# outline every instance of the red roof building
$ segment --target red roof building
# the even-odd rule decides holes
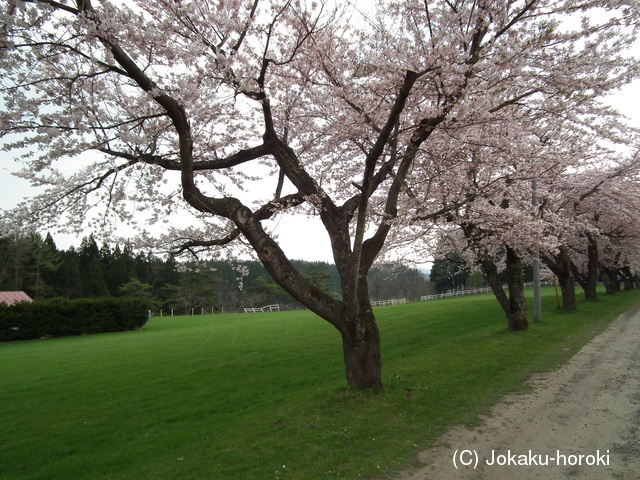
[[[0,291],[0,302],[9,305],[9,306],[19,302],[33,302],[33,299],[26,294],[25,292],[21,291]]]

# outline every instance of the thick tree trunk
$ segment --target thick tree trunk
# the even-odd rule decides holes
[[[333,325],[342,334],[346,378],[349,386],[358,390],[382,388],[380,335],[370,304],[366,279],[366,269],[363,268],[356,284],[343,283],[343,301],[337,300],[323,292],[305,278],[293,267],[280,248],[264,231],[260,223],[248,211],[238,213],[245,220],[236,222],[257,253],[259,258],[273,279],[290,294],[312,311]],[[342,279],[348,278],[348,250],[344,248],[345,254],[337,257],[340,261],[336,262]]]
[[[509,294],[510,316],[508,316],[509,330],[514,331],[523,331],[528,329],[528,322],[526,316],[526,302],[524,292],[524,280],[522,259],[512,248],[506,247],[507,252],[506,261],[506,269],[507,281],[509,288]]]
[[[484,259],[481,263],[483,271],[487,279],[487,282],[506,315],[509,316],[510,305],[509,304],[509,299],[499,280],[497,268],[494,262],[490,259]]]
[[[616,269],[602,268],[602,277],[606,292],[607,295],[612,295],[620,291],[619,281],[618,277],[618,273]]]
[[[359,390],[382,388],[380,335],[370,302],[366,273],[361,271],[354,289],[352,285],[343,286],[342,292],[345,305],[345,315],[338,324],[338,328],[342,335],[344,363],[347,383],[349,387]]]
[[[564,276],[558,276],[558,280],[562,293],[563,309],[568,311],[572,311],[577,309],[577,301],[575,291],[575,281],[573,275],[569,274]]]
[[[351,387],[359,390],[366,389],[375,389],[382,388],[381,363],[380,334],[373,314],[369,308],[369,311],[347,320],[347,327],[342,333],[344,361],[347,384]]]
[[[575,291],[575,279],[572,272],[572,263],[568,254],[568,249],[562,246],[557,254],[552,257],[544,254],[542,256],[543,261],[552,271],[558,279],[562,293],[563,303],[563,309],[570,311],[577,309],[577,301]]]
[[[583,290],[586,300],[591,301],[597,300],[597,285],[599,273],[599,255],[596,241],[591,236],[587,235],[587,268],[586,272],[580,271],[576,265],[572,262],[571,267],[574,277]]]
[[[599,253],[597,243],[592,237],[588,237],[588,248],[587,252],[588,256],[587,273],[587,279],[585,293],[586,300],[597,300],[597,287],[599,272]]]
[[[507,317],[508,329],[512,331],[528,330],[528,322],[526,316],[526,303],[524,295],[524,278],[522,264],[522,260],[515,250],[506,245],[506,273],[509,292],[508,297],[498,278],[497,266],[489,253],[481,246],[476,244],[480,253],[480,263],[491,288]],[[471,245],[476,243],[477,234],[476,227],[472,224],[462,223],[460,227]],[[508,203],[506,199],[501,206],[508,208]]]
[[[526,303],[524,295],[524,279],[522,269],[522,260],[513,249],[507,247],[507,266],[506,271],[509,290],[508,297],[499,281],[497,268],[494,261],[490,259],[484,259],[481,263],[484,272],[491,288],[507,317],[508,329],[512,331],[522,331],[528,329],[528,322],[526,316]]]
[[[633,290],[635,287],[634,280],[634,276],[631,270],[628,266],[624,267],[620,271],[624,279],[624,290],[626,291]]]

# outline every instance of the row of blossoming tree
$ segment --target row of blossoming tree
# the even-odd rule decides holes
[[[19,174],[45,191],[5,216],[6,228],[37,226],[102,230],[139,227],[139,241],[193,253],[235,245],[255,253],[278,285],[341,332],[347,383],[357,389],[382,387],[379,331],[369,301],[366,275],[376,261],[398,248],[428,255],[429,239],[442,234],[493,280],[497,272],[496,251],[505,250],[511,299],[492,281],[513,330],[527,328],[517,284],[521,262],[537,247],[559,273],[568,267],[576,279],[591,282],[591,262],[614,266],[632,266],[636,253],[625,240],[634,234],[637,135],[601,100],[630,81],[638,74],[638,62],[630,53],[640,13],[636,0],[400,0],[355,7],[349,2],[290,0],[134,0],[127,2],[88,0],[8,0],[3,6],[0,36],[2,112],[0,127],[6,149],[18,151],[24,167]],[[341,283],[341,299],[336,299],[309,282],[293,267],[273,232],[273,221],[296,212],[317,217],[326,230]],[[152,238],[146,224],[169,223],[163,234]],[[541,202],[534,213],[530,200],[533,179]]]

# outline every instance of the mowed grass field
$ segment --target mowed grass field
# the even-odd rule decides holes
[[[531,372],[556,368],[618,315],[640,301],[639,292],[625,292],[590,303],[581,302],[577,313],[558,312],[553,289],[543,289],[544,322],[532,323],[530,332],[507,333],[506,321],[493,295],[457,298],[375,309],[382,335],[384,390],[376,393],[359,393],[346,390],[339,335],[330,325],[308,312],[295,312],[154,318],[140,331],[0,345],[0,479],[124,480],[171,479],[383,479],[406,467],[451,424],[470,424],[505,392],[519,391]]]

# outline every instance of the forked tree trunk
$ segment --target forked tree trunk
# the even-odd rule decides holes
[[[295,270],[278,245],[270,238],[263,234],[262,226],[248,217],[245,237],[253,241],[259,258],[272,278],[289,293],[313,312],[333,325],[342,334],[345,371],[348,386],[358,390],[382,388],[380,335],[370,303],[366,274],[364,270],[355,286],[350,284],[343,285],[343,296],[347,300],[340,301],[328,295],[312,284]],[[336,262],[339,269],[345,270],[346,261]]]
[[[623,276],[624,282],[624,290],[627,291],[632,290],[635,288],[634,281],[634,276],[631,270],[628,266],[626,266],[620,270],[621,275]]]
[[[558,276],[558,282],[560,286],[562,294],[563,310],[572,311],[577,309],[577,300],[575,292],[575,281],[573,276],[571,273],[568,275]]]
[[[509,295],[506,294],[499,280],[498,275],[497,267],[494,261],[488,258],[483,260],[481,264],[490,286],[493,292],[501,306],[507,318],[508,329],[511,331],[523,331],[528,329],[528,322],[526,316],[526,303],[524,295],[524,280],[522,268],[522,260],[513,249],[507,247],[507,265],[506,270]]]
[[[616,269],[602,268],[602,277],[606,292],[607,295],[612,295],[620,291],[620,287],[619,282],[618,273]]]
[[[557,255],[551,256],[542,254],[542,257],[544,262],[552,271],[557,277],[562,292],[563,306],[564,310],[572,311],[577,309],[577,301],[575,291],[575,279],[572,272],[572,263],[568,254],[567,247],[560,247]]]
[[[587,267],[586,272],[579,270],[577,266],[572,262],[571,266],[574,277],[583,290],[586,300],[591,301],[597,300],[597,285],[599,273],[599,269],[598,265],[599,261],[599,254],[596,240],[589,235],[586,235],[587,241]]]

